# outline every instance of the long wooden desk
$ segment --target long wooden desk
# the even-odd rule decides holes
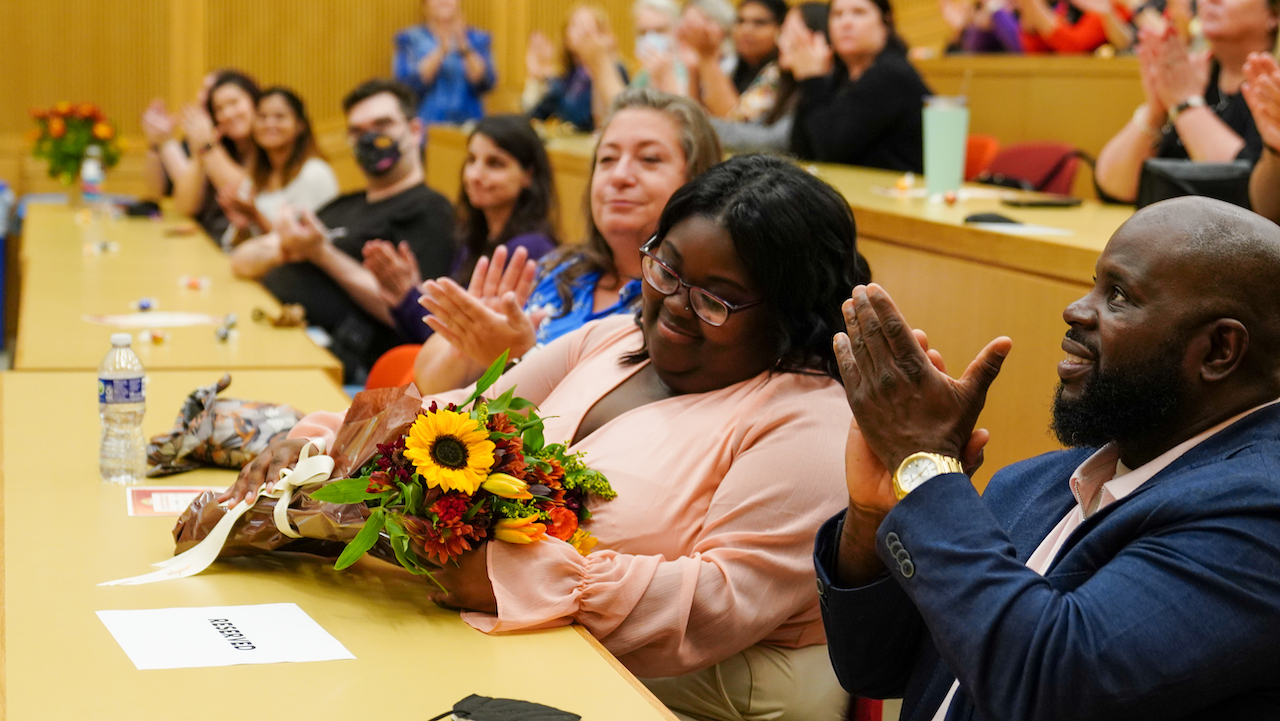
[[[201,233],[176,237],[165,235],[174,223],[148,220],[104,221],[104,238],[119,245],[119,251],[95,255],[84,253],[84,232],[73,213],[65,207],[35,205],[29,208],[19,263],[22,278],[14,366],[18,370],[95,370],[110,345],[109,336],[118,329],[84,321],[81,316],[130,313],[134,302],[144,297],[156,298],[159,310],[201,313],[221,318],[232,312],[237,316],[236,332],[226,343],[216,340],[215,326],[205,325],[168,329],[168,340],[159,346],[135,342],[134,348],[147,370],[190,369],[233,370],[248,369],[323,369],[339,380],[342,368],[336,358],[310,340],[300,328],[279,329],[250,320],[255,307],[276,315],[280,304],[258,283],[234,278],[225,256]],[[183,275],[209,278],[209,288],[194,291],[178,282]]]
[[[1089,200],[1077,208],[1010,208],[993,199],[968,199],[953,206],[885,195],[872,189],[893,187],[899,177],[897,173],[834,165],[815,164],[806,166],[841,192],[853,208],[859,234],[859,248],[869,260],[876,280],[887,288],[913,325],[926,330],[957,375],[984,345],[999,334],[1011,336],[1014,348],[991,392],[980,424],[992,431],[986,466],[974,480],[982,488],[993,471],[1009,463],[1059,447],[1048,431],[1050,401],[1057,382],[1056,365],[1062,357],[1060,344],[1067,325],[1060,319],[1064,307],[1091,288],[1094,262],[1113,232],[1133,213],[1128,206],[1107,206]],[[582,227],[581,194],[590,178],[591,139],[586,136],[553,139],[547,143],[560,195],[562,222],[571,227]],[[465,149],[465,136],[455,128],[432,127],[428,155],[428,182],[435,188],[455,193]],[[979,229],[964,224],[966,215],[992,211],[1020,221],[1070,231],[1067,235],[1019,236]]]
[[[316,557],[280,553],[221,562],[191,578],[133,587],[97,587],[98,582],[147,572],[150,563],[172,555],[172,518],[127,517],[124,487],[102,483],[97,476],[98,422],[93,373],[0,373],[4,528],[4,709],[10,721],[61,719],[225,719],[241,717],[292,719],[367,718],[371,712],[394,718],[429,719],[470,693],[538,701],[602,721],[674,719],[606,652],[576,628],[489,637],[465,625],[458,615],[425,601],[425,583],[378,561],[365,561],[342,573]],[[94,613],[99,610],[238,605],[294,602],[347,647],[358,660],[138,672]],[[349,402],[322,371],[238,371],[226,396],[285,402],[305,411],[342,408]],[[212,382],[218,375],[210,371],[150,372],[146,434],[167,430],[184,396],[195,386]],[[155,485],[227,485],[235,479],[231,470],[203,470],[148,482]]]

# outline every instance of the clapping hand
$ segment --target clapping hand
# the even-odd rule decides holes
[[[141,124],[148,144],[152,146],[158,146],[171,138],[176,124],[174,119],[168,112],[163,100],[157,97],[148,105],[141,118]]]
[[[193,152],[215,143],[218,139],[218,135],[211,118],[204,108],[190,103],[182,109],[181,124],[188,143]]]
[[[1147,102],[1153,116],[1160,117],[1190,97],[1202,95],[1208,83],[1210,68],[1210,59],[1207,52],[1190,55],[1186,44],[1171,26],[1166,26],[1162,29],[1148,28],[1140,29],[1137,52],[1144,91],[1147,96]]]
[[[959,35],[972,21],[976,11],[973,3],[969,0],[939,0],[939,7],[942,18],[948,27],[952,30],[954,34]]]
[[[411,289],[422,284],[418,262],[406,241],[401,241],[398,246],[384,240],[371,240],[363,245],[363,266],[373,274],[379,283],[381,297],[392,307],[397,307]]]
[[[686,47],[695,53],[701,61],[714,61],[719,58],[725,35],[725,29],[697,7],[692,7],[685,12],[675,32],[677,39]]]
[[[1255,52],[1250,54],[1244,66],[1245,81],[1242,91],[1263,142],[1273,148],[1280,148],[1280,65],[1270,53]]]
[[[534,31],[529,38],[526,54],[526,70],[528,75],[538,81],[544,81],[554,76],[556,71],[555,49],[553,45],[545,35],[539,31]]]
[[[566,30],[565,37],[566,47],[575,54],[582,65],[589,69],[596,68],[608,60],[613,50],[613,39],[602,29],[594,16],[587,12],[575,12]]]
[[[257,225],[265,232],[270,230],[263,227],[260,221],[261,217],[253,201],[242,197],[238,189],[233,186],[225,186],[217,191],[217,202],[232,225],[241,230],[247,230],[250,226]]]
[[[1071,4],[1083,13],[1089,13],[1099,15],[1107,15],[1115,11],[1113,6],[1111,0],[1070,0]]]
[[[545,311],[531,316],[523,311],[523,306],[531,292],[537,264],[527,260],[527,251],[522,247],[514,251],[508,264],[506,248],[501,245],[494,253],[491,261],[482,257],[478,262],[468,288],[464,289],[447,277],[423,283],[421,304],[432,314],[426,318],[426,323],[457,350],[482,368],[486,367],[508,349],[512,359],[520,357],[536,344],[536,328],[545,317]]]
[[[970,473],[978,467],[989,434],[975,426],[990,387],[1010,349],[1011,341],[1003,336],[990,342],[957,380],[946,375],[940,354],[928,349],[927,339],[911,330],[887,293],[877,285],[855,287],[853,298],[842,305],[847,331],[836,336],[834,346],[848,400],[855,417],[846,448],[847,479],[851,505],[872,517],[885,515],[896,503],[890,476],[907,456],[922,450],[959,458]]]
[[[779,41],[781,52],[788,57],[789,68],[795,78],[799,80],[825,76],[831,72],[833,64],[833,53],[824,35],[810,30],[796,15],[789,15],[783,26]]]
[[[313,261],[319,257],[328,241],[328,230],[310,209],[300,213],[285,203],[280,210],[275,227],[279,238],[282,256],[286,262]]]

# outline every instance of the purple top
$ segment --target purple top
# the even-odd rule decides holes
[[[419,302],[421,294],[419,287],[412,287],[399,304],[391,310],[397,332],[404,343],[424,343],[434,332],[422,319],[425,311]],[[537,232],[518,235],[504,243],[510,253],[521,247],[526,249],[530,260],[539,260],[556,247],[551,238],[544,233]],[[464,248],[458,254],[453,265],[455,271],[460,268],[470,252]]]
[[[971,25],[963,30],[959,43],[961,51],[967,53],[995,53],[1004,52],[1019,53],[1023,52],[1018,18],[1010,10],[1002,8],[992,14],[989,30],[983,30]]]

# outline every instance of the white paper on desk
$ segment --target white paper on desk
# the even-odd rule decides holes
[[[122,328],[134,329],[139,328],[170,328],[203,325],[217,325],[223,322],[221,318],[206,314],[170,311],[149,311],[126,314],[102,315],[83,315],[82,319],[88,322]]]
[[[996,223],[967,223],[965,226],[989,231],[1021,236],[1039,235],[1054,236],[1067,236],[1074,235],[1073,231],[1067,229],[1055,227],[1030,224],[994,222]]]
[[[228,666],[234,665],[337,660],[356,658],[294,603],[143,610],[120,610],[98,611],[97,615],[139,670]]]

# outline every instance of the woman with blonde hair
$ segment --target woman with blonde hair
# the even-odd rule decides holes
[[[633,313],[640,293],[640,249],[654,233],[663,208],[676,189],[720,161],[721,147],[704,111],[690,100],[648,89],[626,89],[616,99],[593,155],[591,181],[584,198],[584,214],[591,222],[583,244],[563,248],[544,259],[540,273],[518,250],[508,264],[505,250],[496,251],[491,262],[479,261],[467,290],[446,277],[423,284],[423,304],[432,314],[425,320],[436,332],[420,351],[415,368],[415,382],[423,393],[460,387],[473,380],[506,350],[512,360],[590,321],[610,315]]]

